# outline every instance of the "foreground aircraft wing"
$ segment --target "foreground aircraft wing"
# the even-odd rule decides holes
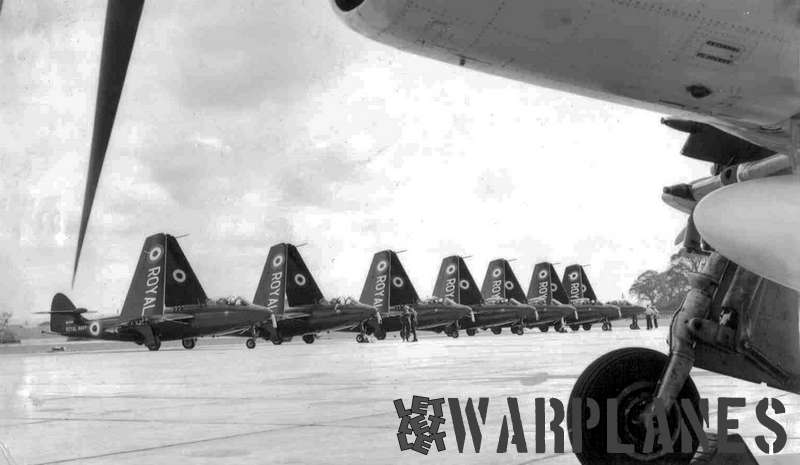
[[[311,318],[311,313],[307,312],[302,312],[290,311],[276,316],[278,320],[289,319]]]

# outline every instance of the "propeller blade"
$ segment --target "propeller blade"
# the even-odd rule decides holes
[[[800,237],[797,233],[800,229],[800,177],[793,175],[784,175],[731,184],[710,194],[698,203],[694,215],[695,223],[704,240],[720,253],[746,269],[795,290],[800,290]]]
[[[108,0],[100,67],[93,133],[80,228],[74,264],[72,282],[74,283],[83,244],[94,199],[119,102],[143,6],[145,0]]]

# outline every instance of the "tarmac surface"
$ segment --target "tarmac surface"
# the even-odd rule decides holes
[[[0,350],[0,464],[4,464],[3,444],[16,464],[145,464],[240,464],[244,463],[329,464],[352,463],[359,459],[372,463],[508,463],[577,464],[574,455],[554,453],[553,435],[548,431],[546,453],[534,453],[535,422],[532,415],[535,397],[558,398],[566,405],[574,381],[591,361],[611,349],[636,346],[666,351],[666,329],[632,331],[618,323],[612,332],[593,331],[561,334],[530,331],[523,336],[485,333],[456,339],[423,333],[418,343],[403,343],[395,336],[374,344],[356,344],[352,335],[325,335],[310,346],[298,339],[277,347],[262,341],[255,350],[246,350],[243,339],[201,339],[195,349],[187,352],[177,343],[166,343],[160,352],[150,352],[136,345],[98,342],[64,342],[63,338],[28,341]],[[800,396],[700,370],[692,371],[702,397],[710,398],[713,431],[717,396],[747,397],[748,405],[730,415],[739,420],[739,431],[762,464],[800,464]],[[458,452],[449,413],[446,407],[446,451],[437,452],[435,446],[426,457],[413,451],[400,452],[396,435],[399,423],[392,400],[402,398],[408,407],[414,394],[433,397],[458,397],[463,411],[467,398],[490,397],[480,454],[475,452],[468,430],[464,453]],[[786,413],[775,417],[788,433],[787,447],[777,455],[763,456],[752,439],[760,434],[773,437],[755,418],[755,404],[763,397],[778,397],[786,407]],[[506,397],[518,397],[529,453],[520,455],[511,443],[507,454],[496,453],[502,416],[508,413]],[[53,345],[65,347],[63,352],[48,352]]]

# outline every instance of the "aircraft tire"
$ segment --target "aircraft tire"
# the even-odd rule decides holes
[[[284,341],[284,339],[279,337],[271,340],[271,342],[275,345],[281,345]]]
[[[385,340],[387,336],[387,335],[386,331],[381,328],[380,330],[376,330],[374,333],[374,337],[375,336],[377,340]]]
[[[611,324],[607,322],[604,322],[601,327],[603,331],[610,331],[612,328]]]
[[[362,334],[358,334],[356,337],[356,341],[359,343],[363,343],[367,340],[366,339]]]
[[[314,343],[315,339],[316,339],[315,335],[311,334],[307,335],[303,335],[302,338],[302,339],[305,343],[310,344]]]
[[[591,330],[592,326],[592,324],[583,324],[582,327],[585,331],[587,331]]]
[[[638,330],[641,328],[637,325],[632,324],[628,327],[632,330]]]
[[[548,332],[550,327],[549,325],[545,325],[543,326],[539,326],[539,330],[542,332]]]
[[[190,350],[194,348],[196,344],[196,338],[185,338],[187,339],[182,339],[182,345],[185,349]]]
[[[572,331],[575,332],[580,330],[581,326],[577,324],[574,324],[569,326]]]
[[[567,424],[570,431],[580,430],[582,439],[580,450],[576,455],[581,464],[608,464],[631,465],[645,463],[663,465],[680,465],[689,463],[698,445],[697,438],[692,438],[692,451],[659,454],[659,440],[655,440],[656,454],[645,455],[641,451],[645,441],[646,429],[641,422],[641,413],[650,406],[657,384],[668,361],[668,356],[654,350],[641,348],[623,348],[605,354],[589,365],[577,380],[569,397],[568,412],[573,412],[575,399],[580,399],[584,406],[587,398],[595,400],[599,408],[599,415],[583,407],[584,416],[590,414],[598,420],[597,427],[587,428],[585,418],[581,418],[578,425],[573,415],[567,415]],[[608,452],[606,426],[609,421],[608,406],[605,399],[618,399],[617,414],[618,439],[620,444],[633,444],[636,451],[632,454]],[[676,407],[667,414],[671,436],[676,439],[673,446],[676,451],[681,449],[680,427],[682,414]],[[689,377],[678,396],[678,404],[684,399],[688,399],[698,413],[700,398],[693,381]],[[575,435],[570,435],[570,441],[574,441]],[[572,444],[574,450],[578,448],[576,444]]]
[[[521,336],[524,335],[524,327],[520,326],[517,326],[512,328],[512,332],[517,335]]]
[[[491,332],[496,335],[498,335],[502,333],[502,327],[493,327],[492,329],[491,327]]]
[[[250,349],[254,349],[256,346],[256,342],[254,338],[248,338],[245,343],[247,348]]]
[[[157,351],[159,350],[161,346],[161,342],[160,340],[156,338],[153,343],[147,345],[148,350],[153,351]]]
[[[453,330],[455,331],[451,331],[450,334],[448,334],[450,337],[455,339],[459,337],[459,331],[457,330]]]
[[[467,328],[466,331],[467,336],[474,336],[477,334],[477,330],[474,328]]]

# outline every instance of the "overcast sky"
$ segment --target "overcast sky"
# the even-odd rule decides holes
[[[491,258],[515,258],[515,270],[526,286],[535,261],[584,262],[600,298],[616,299],[645,268],[664,268],[685,218],[660,202],[661,187],[706,175],[708,167],[678,155],[684,136],[658,124],[661,115],[540,88],[405,54],[362,38],[339,22],[325,0],[228,2],[206,1],[147,1],[74,289],[69,286],[90,144],[105,1],[5,1],[0,19],[0,272],[3,309],[12,309],[21,320],[31,311],[47,311],[53,293],[64,290],[79,305],[115,314],[123,301],[144,236],[158,231],[189,235],[180,242],[209,295],[253,295],[269,245],[280,241],[309,242],[301,251],[327,296],[359,294],[373,252],[384,248],[408,249],[401,257],[420,294],[429,296],[441,258],[450,254],[473,255],[467,262],[479,280]]]

